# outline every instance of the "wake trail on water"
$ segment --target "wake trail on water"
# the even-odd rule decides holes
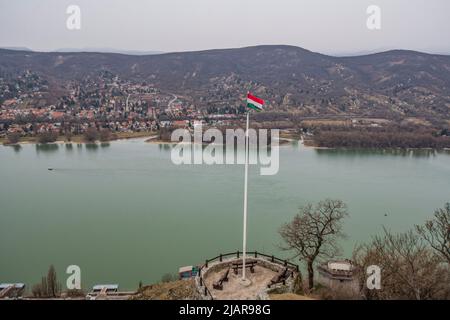
[[[100,175],[104,174],[125,173],[140,173],[138,174],[146,173],[151,174],[153,170],[149,169],[142,169],[120,168],[121,169],[113,168],[104,169],[106,168],[99,169],[97,168],[57,168],[53,167],[47,169],[48,171],[56,173],[75,174],[85,173],[89,174]]]

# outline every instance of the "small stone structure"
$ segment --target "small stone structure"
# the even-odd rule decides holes
[[[324,286],[334,290],[344,290],[342,291],[357,293],[359,289],[359,282],[355,274],[355,267],[351,260],[331,260],[317,267],[319,274],[317,281]]]

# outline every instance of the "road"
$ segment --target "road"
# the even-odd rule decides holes
[[[171,106],[178,98],[176,95],[172,94],[174,98],[171,100],[170,101],[168,104],[168,107],[172,107]]]

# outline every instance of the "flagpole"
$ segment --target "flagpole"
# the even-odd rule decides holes
[[[247,200],[248,178],[248,173],[249,151],[249,115],[250,111],[247,111],[246,127],[245,138],[245,168],[244,191],[244,204],[243,227],[243,259],[242,280],[246,282],[246,253],[247,219]]]

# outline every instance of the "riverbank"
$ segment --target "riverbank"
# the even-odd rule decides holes
[[[145,138],[156,137],[156,132],[120,132],[112,135],[110,140],[104,141],[99,142],[108,142],[120,140],[125,140],[137,138]],[[94,143],[91,141],[87,141],[83,135],[75,135],[68,139],[63,136],[59,136],[56,141],[50,143],[58,143],[62,144],[69,143]],[[0,138],[0,144],[8,146],[20,145],[25,144],[39,144],[37,137],[22,137],[18,142],[13,144],[7,143],[6,138]]]
[[[181,142],[168,141],[155,138],[154,139],[153,137],[146,140],[145,141],[145,142],[155,144],[170,145],[174,145],[179,143]],[[284,139],[280,139],[278,145],[280,146],[287,145],[296,140]],[[201,144],[205,146],[212,144],[209,142],[205,142]],[[220,143],[222,144],[215,143],[216,146],[221,145],[226,146],[226,144]],[[189,142],[187,142],[184,144],[189,144]],[[195,141],[194,144],[197,144]]]

